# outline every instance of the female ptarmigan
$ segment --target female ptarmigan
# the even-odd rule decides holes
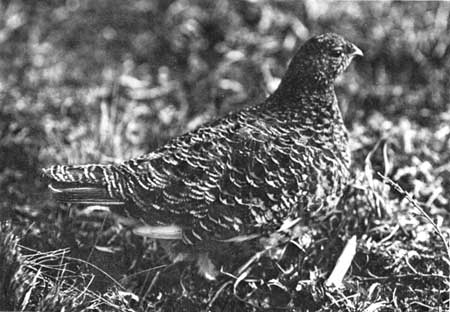
[[[234,113],[205,125],[196,130],[175,138],[157,150],[117,165],[107,164],[93,164],[73,166],[57,165],[43,170],[44,174],[52,181],[49,187],[57,200],[70,203],[113,205],[123,205],[123,211],[135,220],[134,233],[156,238],[181,240],[187,245],[195,245],[201,241],[215,241],[238,242],[274,232],[287,220],[294,220],[306,214],[310,215],[334,203],[341,194],[349,175],[350,157],[347,132],[342,119],[333,87],[334,79],[345,70],[354,56],[363,54],[360,49],[340,36],[332,33],[327,33],[310,38],[294,56],[278,89],[261,104]]]

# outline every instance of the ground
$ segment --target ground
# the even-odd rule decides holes
[[[277,309],[291,311],[440,311],[449,308],[450,160],[450,4],[443,2],[352,2],[207,0],[147,1],[28,1],[10,0],[0,5],[0,310],[65,311],[255,311]],[[82,207],[69,207],[52,202],[38,169],[57,163],[117,162],[153,149],[171,137],[195,128],[202,123],[230,111],[259,102],[274,90],[296,48],[310,36],[327,31],[339,33],[360,47],[366,56],[356,60],[337,83],[336,92],[352,139],[353,177],[345,195],[336,208],[313,222],[299,237],[264,254],[237,276],[235,270],[253,255],[244,252],[232,254],[234,266],[225,264],[217,281],[209,282],[197,275],[195,266],[184,263],[171,264],[160,244],[139,239],[101,214],[93,215]],[[325,283],[345,245],[355,235],[357,239],[356,254],[340,288],[328,287]]]

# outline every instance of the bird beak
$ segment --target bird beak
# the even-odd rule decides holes
[[[364,56],[364,55],[361,49],[360,49],[355,45],[353,43],[352,48],[353,51],[348,55],[352,57],[359,55],[357,56]]]

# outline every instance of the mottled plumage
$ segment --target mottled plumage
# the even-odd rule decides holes
[[[350,158],[347,133],[339,109],[333,86],[334,80],[349,64],[353,56],[363,54],[356,46],[337,35],[329,33],[311,38],[300,49],[294,57],[278,89],[261,104],[233,113],[174,139],[157,150],[117,165],[53,166],[44,170],[46,176],[52,181],[50,187],[57,200],[76,203],[113,205],[126,203],[128,214],[137,220],[135,233],[159,238],[182,239],[187,244],[194,244],[201,240],[237,241],[272,232],[279,228],[285,220],[298,218],[306,214],[312,215],[335,202],[340,195],[349,175]]]

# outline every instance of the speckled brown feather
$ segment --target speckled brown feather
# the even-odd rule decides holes
[[[54,166],[44,170],[46,176],[52,180],[52,186],[57,198],[62,201],[85,203],[96,202],[131,203],[134,208],[130,213],[145,224],[174,225],[181,227],[184,242],[192,244],[200,240],[226,240],[236,236],[262,234],[276,230],[288,218],[298,218],[306,213],[313,214],[336,202],[349,176],[350,157],[347,133],[338,106],[333,86],[334,79],[347,67],[354,55],[361,55],[360,50],[340,36],[333,34],[324,34],[308,40],[294,57],[279,88],[263,103],[229,115],[172,140],[167,144],[155,151],[117,165]],[[97,190],[90,199],[88,193],[83,201],[76,189],[87,187]]]

